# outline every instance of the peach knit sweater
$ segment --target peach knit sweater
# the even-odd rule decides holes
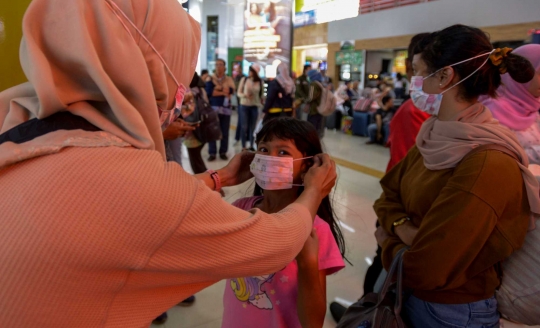
[[[304,206],[294,204],[277,214],[269,215],[257,210],[246,212],[230,205],[175,163],[164,163],[158,151],[114,147],[92,148],[71,147],[54,154],[34,158],[0,169],[0,326],[12,327],[148,327],[152,319],[188,296],[224,278],[265,274],[279,270],[295,258],[310,232],[312,223],[309,212]]]

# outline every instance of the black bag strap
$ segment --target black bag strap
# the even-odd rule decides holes
[[[400,250],[399,256],[399,260],[397,276],[396,297],[394,309],[394,313],[396,317],[397,318],[401,318],[400,315],[402,307],[403,301],[403,255],[407,248],[402,248],[404,249]]]
[[[80,129],[86,131],[101,131],[100,129],[92,124],[82,117],[73,114],[70,112],[66,111],[64,112],[59,112],[45,118],[41,119],[34,118],[18,125],[0,135],[0,144],[7,142],[11,142],[19,144],[35,139],[48,133],[60,130],[73,130]]]
[[[402,268],[400,271],[397,267],[402,267],[402,257],[404,253],[409,247],[405,247],[398,251],[398,252],[394,258],[380,293],[379,294],[379,303],[383,301],[392,283],[393,278],[396,273],[398,274],[397,280],[398,282],[398,288],[401,287],[402,275]],[[397,295],[396,302],[400,301],[399,302],[401,305],[401,295]]]

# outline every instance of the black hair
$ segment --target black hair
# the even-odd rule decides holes
[[[421,33],[412,37],[408,47],[408,58],[411,62],[413,56],[419,53],[421,53],[421,49],[419,49],[418,45],[425,37],[430,35],[430,33]]]
[[[307,69],[311,69],[311,65],[304,65],[303,70],[305,71]]]
[[[256,137],[256,143],[272,141],[276,139],[293,141],[297,149],[306,157],[312,156],[323,153],[322,146],[316,129],[311,123],[293,118],[289,117],[280,117],[271,119],[265,123]],[[317,211],[317,215],[322,219],[329,224],[332,234],[338,245],[341,254],[345,259],[345,241],[336,216],[333,210],[330,197],[326,196],[322,201]],[[262,188],[256,184],[255,186],[254,195],[259,196],[263,194]],[[300,186],[299,191],[299,195],[303,192],[304,188]]]
[[[253,80],[254,82],[258,82],[260,85],[259,93],[259,97],[262,98],[263,94],[263,85],[262,80],[255,69],[254,70],[253,66],[249,66],[249,71],[253,73]],[[244,82],[244,88],[245,90],[246,85]]]
[[[253,66],[250,66],[249,69],[253,74],[253,79],[256,83],[257,82],[261,83],[262,81],[259,75],[255,69],[254,70]]]
[[[381,100],[382,104],[385,105],[389,102],[388,101],[392,99],[392,97],[388,95],[384,96]]]
[[[200,84],[200,78],[196,71],[193,76],[192,80],[190,84],[190,88],[198,87]]]
[[[401,81],[403,77],[401,73],[397,73],[396,76],[397,81]]]
[[[201,72],[201,76],[207,74],[209,74],[209,71],[207,69],[203,69]]]
[[[430,34],[421,40],[417,46],[418,50],[431,73],[450,65],[492,51],[493,47],[486,33],[477,28],[458,24]],[[469,101],[474,99],[481,95],[488,95],[496,98],[496,91],[501,83],[501,74],[498,67],[489,61],[472,76],[458,85],[460,96]],[[507,71],[514,80],[520,83],[528,82],[534,77],[535,71],[531,63],[523,57],[510,53],[503,61]],[[460,79],[464,79],[481,66],[488,56],[483,56],[452,67]]]
[[[226,68],[227,66],[226,61],[223,59],[220,58],[216,59],[216,64],[218,62],[222,62]]]

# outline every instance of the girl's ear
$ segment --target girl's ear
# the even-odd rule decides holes
[[[313,164],[313,160],[311,158],[303,161],[301,169],[301,176],[303,182],[305,175],[309,169]]]

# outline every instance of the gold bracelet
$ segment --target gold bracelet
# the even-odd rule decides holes
[[[409,217],[406,217],[402,218],[398,220],[393,223],[393,227],[394,229],[399,226],[404,224],[409,221],[410,221],[410,218]]]

